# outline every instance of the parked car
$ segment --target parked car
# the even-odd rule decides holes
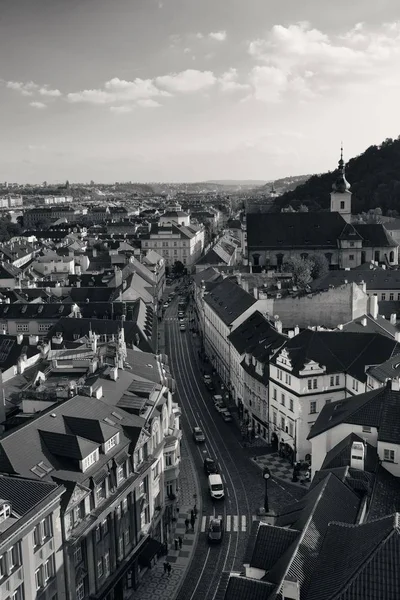
[[[216,402],[214,406],[215,406],[216,410],[220,413],[226,409],[225,405],[221,402]]]
[[[185,313],[183,311],[179,311],[178,314],[178,318],[183,318]]]
[[[185,323],[182,323],[181,321],[179,328],[181,332],[182,332],[186,331],[186,327]]]
[[[211,392],[215,391],[215,386],[213,382],[211,381],[207,382],[206,381],[206,386],[209,391]]]
[[[212,474],[208,476],[208,485],[210,494],[212,499],[219,500],[224,498],[224,488],[222,479],[219,474]]]
[[[168,308],[169,304],[166,300],[163,305],[164,308]]]
[[[216,474],[220,471],[218,471],[218,467],[215,461],[211,458],[207,456],[204,460],[203,467],[204,467],[204,471],[207,476],[211,474]]]
[[[230,422],[232,421],[232,417],[228,409],[224,408],[220,411],[220,413],[222,417],[225,422]]]
[[[212,398],[215,405],[217,403],[222,403],[223,401],[223,399],[221,395],[216,394],[215,396],[214,394]]]
[[[211,382],[211,376],[207,374],[205,374],[204,377],[204,382],[206,383]]]
[[[220,518],[213,518],[210,522],[208,530],[208,535],[207,535],[209,543],[221,543],[223,536],[223,520]]]
[[[203,432],[199,427],[195,426],[193,429],[193,436],[194,440],[196,443],[200,443],[205,442],[205,436]]]

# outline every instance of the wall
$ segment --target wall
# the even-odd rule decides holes
[[[320,326],[336,328],[338,324],[343,324],[368,313],[367,301],[368,297],[357,284],[347,284],[327,291],[296,298],[288,297],[280,299],[267,299],[266,304],[269,315],[279,315],[284,327],[289,328],[297,326],[304,328],[311,326]]]

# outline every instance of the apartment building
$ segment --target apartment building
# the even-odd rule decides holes
[[[152,225],[149,233],[142,235],[141,242],[143,251],[154,250],[163,257],[167,266],[173,266],[175,262],[180,261],[187,267],[191,267],[201,256],[204,246],[204,227],[191,225],[177,225],[173,222],[169,224],[162,225],[157,223]]]
[[[39,596],[41,600],[66,600],[63,561],[62,536],[60,513],[61,499],[66,489],[58,483],[41,481],[31,472],[28,477],[19,478],[0,475],[0,599],[5,600],[36,600]]]
[[[68,222],[75,221],[77,212],[72,207],[68,206],[50,206],[48,207],[41,207],[35,208],[25,211],[23,216],[25,228],[29,229],[30,227],[34,227],[38,222],[45,221],[55,221],[59,219],[64,219]]]
[[[287,341],[270,361],[270,374],[269,419],[272,445],[280,449],[287,458],[294,461],[308,459],[311,455],[311,445],[307,438],[309,433],[319,414],[326,404],[367,391],[368,376],[366,371],[369,366],[380,364],[400,353],[400,345],[392,338],[374,333],[356,333],[340,331],[336,332],[306,330]]]

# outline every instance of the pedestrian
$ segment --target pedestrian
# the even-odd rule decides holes
[[[168,570],[168,562],[166,561],[165,560],[163,564],[164,570],[164,575],[167,574]]]
[[[186,518],[185,521],[186,533],[188,532],[189,528],[190,522],[189,518]]]
[[[179,536],[178,539],[179,545],[179,549],[183,548],[182,547],[183,541],[181,536]]]
[[[196,519],[195,518],[193,511],[192,510],[191,519],[191,523],[192,531],[194,531],[194,527]]]
[[[176,537],[174,541],[175,545],[175,550],[177,551],[178,549],[178,545],[179,543],[177,538]]]
[[[195,519],[197,519],[198,511],[197,506],[195,503],[193,511]]]
[[[172,567],[170,563],[168,561],[167,571],[168,569],[168,577],[172,576],[171,575]]]

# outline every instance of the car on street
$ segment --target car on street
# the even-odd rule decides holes
[[[203,432],[200,427],[196,426],[193,429],[193,438],[196,443],[200,443],[205,442],[205,436]]]
[[[209,543],[221,543],[223,536],[223,520],[220,518],[212,518],[209,525],[207,537]]]
[[[179,326],[179,328],[181,332],[185,332],[186,331],[186,327],[185,323],[183,323],[181,322]]]
[[[215,386],[213,382],[211,381],[209,381],[205,383],[207,388],[210,392],[213,392],[215,390]]]
[[[208,486],[211,498],[216,500],[220,500],[224,498],[224,488],[222,479],[220,474],[212,474],[208,476]]]
[[[221,410],[220,413],[222,417],[225,422],[230,422],[232,421],[232,417],[228,409],[225,408]]]
[[[214,404],[216,410],[220,413],[226,409],[225,404],[224,406],[223,402],[216,402],[215,405]]]
[[[164,308],[168,308],[169,304],[166,300],[163,305]]]
[[[205,374],[204,377],[204,382],[206,383],[211,382],[211,376],[207,374]]]
[[[207,476],[211,474],[216,474],[219,472],[218,467],[216,463],[212,458],[208,457],[205,457],[203,465],[204,471]]]
[[[219,403],[223,403],[223,399],[221,395],[217,394],[216,394],[212,397],[214,404]]]
[[[178,314],[178,318],[182,318],[184,317],[184,313],[183,311],[179,311]]]

